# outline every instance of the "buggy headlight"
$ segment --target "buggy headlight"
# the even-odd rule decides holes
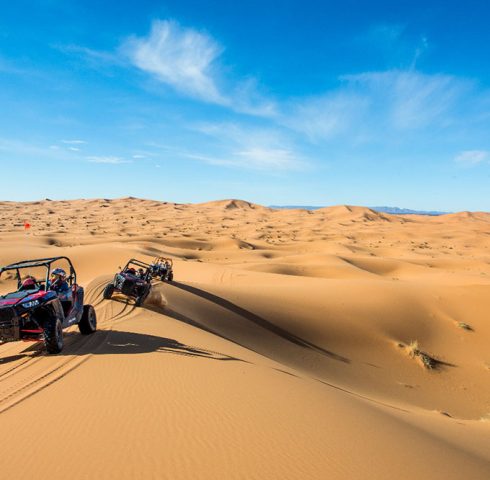
[[[21,304],[25,308],[31,308],[40,304],[39,300],[32,300],[34,301],[29,301]]]

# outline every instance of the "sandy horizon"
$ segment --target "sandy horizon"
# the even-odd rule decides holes
[[[225,198],[214,200],[198,202],[179,202],[160,200],[149,198],[130,196],[118,197],[102,197],[68,198],[55,199],[47,197],[29,200],[16,200],[0,199],[0,204],[31,204],[35,205],[41,202],[84,202],[99,201],[104,202],[129,201],[157,202],[164,205],[168,204],[177,205],[185,205],[189,206],[196,205],[228,204],[256,206],[266,208],[273,210],[307,210],[311,207],[315,209],[333,208],[337,207],[358,208],[365,208],[377,212],[376,208],[397,208],[417,212],[425,212],[420,215],[427,216],[442,216],[446,215],[470,213],[474,214],[478,213],[490,213],[489,211],[464,209],[460,210],[443,210],[431,208],[417,208],[393,206],[380,206],[378,207],[354,204],[345,204],[319,205],[295,204],[290,202],[283,205],[276,203],[269,205],[264,205],[238,198]],[[417,215],[417,213],[388,213],[391,215],[406,216]],[[380,211],[379,213],[387,213]],[[435,214],[430,212],[438,212]]]
[[[489,479],[490,471],[490,212],[461,212],[435,216],[385,214],[364,207],[340,205],[313,210],[275,209],[236,199],[193,204],[180,204],[127,197],[118,199],[46,200],[31,202],[0,202],[0,265],[29,258],[63,255],[71,257],[89,301],[97,310],[99,331],[83,338],[74,327],[66,331],[66,349],[59,355],[47,356],[41,345],[21,342],[0,344],[0,411],[4,434],[0,441],[5,460],[2,469],[5,478],[190,479],[382,479]],[[160,254],[174,258],[175,281],[169,285],[157,282],[142,309],[120,299],[102,300],[101,291],[119,267],[131,256],[149,261]],[[0,279],[1,292],[8,287],[6,279]]]

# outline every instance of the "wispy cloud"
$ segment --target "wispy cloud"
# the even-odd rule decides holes
[[[310,141],[328,140],[346,133],[350,133],[365,116],[371,102],[371,97],[357,92],[353,89],[341,89],[319,96],[295,100],[285,105],[283,113],[277,120],[280,124],[306,135]]]
[[[350,88],[356,88],[363,92],[371,99],[374,109],[385,114],[391,126],[400,130],[424,128],[431,124],[445,125],[450,120],[451,114],[458,101],[466,92],[469,87],[468,82],[449,75],[429,75],[413,71],[395,71],[374,72],[345,76]]]
[[[47,147],[28,142],[15,139],[0,138],[0,152],[6,152],[9,156],[20,157],[27,157],[47,159],[58,160],[62,160],[66,159],[67,152],[62,150],[57,145],[52,145]]]
[[[185,155],[188,158],[203,161],[208,164],[257,170],[271,171],[290,170],[297,170],[300,166],[300,162],[294,152],[286,149],[252,148],[252,149],[241,151],[233,151],[225,156],[208,156],[190,153]]]
[[[482,163],[487,162],[490,158],[490,152],[485,150],[468,150],[460,152],[455,158],[455,161],[460,164],[464,166],[475,166]]]
[[[105,164],[111,164],[115,165],[120,164],[133,163],[129,160],[126,160],[120,157],[114,156],[89,156],[87,157],[86,157],[88,161],[92,163]]]
[[[429,44],[428,40],[426,36],[422,36],[417,46],[416,47],[413,57],[411,65],[411,69],[414,70],[417,66],[417,64],[419,60],[429,49]]]
[[[87,142],[83,140],[73,139],[75,140],[61,140],[61,144],[62,143],[70,145],[79,145],[86,144]]]
[[[88,64],[93,67],[98,67],[102,65],[106,66],[108,65],[119,66],[123,66],[124,62],[117,53],[97,50],[77,45],[72,44],[68,45],[53,45],[54,48],[66,54],[74,56],[84,60]]]
[[[105,164],[119,164],[132,163],[132,160],[127,160],[121,157],[115,156],[96,155],[86,156],[80,155],[78,147],[61,148],[57,145],[44,146],[14,139],[0,138],[0,161],[3,153],[8,158],[34,158],[52,161],[63,162],[85,162]]]
[[[140,69],[155,76],[159,80],[170,85],[178,91],[196,98],[213,103],[227,104],[228,100],[220,92],[215,79],[215,61],[221,52],[221,48],[210,36],[191,29],[185,29],[175,22],[169,21],[155,21],[148,36],[141,38],[134,37],[128,40],[123,47],[132,63]]]
[[[218,105],[236,113],[244,113],[265,118],[255,119],[227,113],[232,120],[227,123],[210,123],[196,130],[211,141],[197,139],[195,144],[204,147],[188,152],[175,152],[175,147],[158,146],[159,149],[212,164],[274,171],[303,168],[310,163],[302,151],[321,146],[327,154],[330,144],[342,149],[342,142],[349,146],[370,143],[389,147],[409,143],[415,138],[429,144],[434,132],[457,132],[463,141],[475,137],[474,130],[463,138],[472,126],[488,124],[490,116],[490,92],[482,92],[478,84],[462,77],[444,74],[427,74],[416,68],[419,60],[429,48],[429,40],[422,34],[412,35],[403,24],[374,25],[355,40],[386,56],[393,68],[338,76],[338,86],[313,97],[302,92],[295,98],[285,98],[281,101],[260,94],[261,89],[255,79],[236,78],[225,63],[225,50],[209,33],[184,26],[173,20],[154,20],[147,35],[128,37],[114,53],[97,51],[72,45],[64,49],[69,53],[84,56],[94,61],[138,70],[163,85],[199,102]],[[128,163],[122,157],[94,156],[88,161],[113,164]],[[481,151],[473,151],[457,163],[478,164]],[[127,157],[135,161],[147,155],[144,151],[132,150]],[[77,140],[65,140],[66,144],[78,149]],[[157,144],[147,145],[157,148]]]
[[[256,115],[271,115],[274,111],[274,103],[261,97],[257,92],[255,80],[239,81],[226,88],[225,83],[234,83],[221,78],[222,67],[218,61],[224,49],[209,35],[191,28],[186,28],[174,21],[164,20],[158,20],[153,22],[150,32],[146,37],[131,37],[121,46],[121,51],[130,61],[134,66],[184,95],[206,102],[221,105],[245,113]]]
[[[223,159],[216,162],[220,164],[270,170],[285,170],[298,169],[303,162],[298,158],[298,154],[291,150],[282,148],[276,148],[252,146],[244,150],[238,150],[234,152],[233,157],[227,160]]]
[[[214,139],[213,151],[216,151],[215,155],[205,155],[194,153],[184,153],[185,157],[203,161],[210,164],[268,171],[295,170],[308,168],[308,162],[289,140],[278,130],[245,127],[235,124],[204,124],[196,127],[196,130]]]
[[[417,63],[429,49],[430,45],[428,39],[425,35],[415,34],[411,33],[405,24],[395,23],[376,23],[371,25],[368,29],[353,39],[354,44],[364,50],[369,49],[387,64],[387,69],[396,68],[413,70],[417,67]]]
[[[307,135],[311,140],[320,141],[348,135],[352,139],[361,136],[376,139],[388,134],[399,134],[429,128],[445,128],[460,121],[460,111],[473,87],[472,82],[449,75],[430,75],[408,70],[394,70],[381,72],[370,72],[340,77],[340,87],[321,96],[293,101],[283,107],[283,113],[277,120],[287,127]]]

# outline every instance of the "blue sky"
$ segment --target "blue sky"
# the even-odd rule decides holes
[[[135,196],[183,203],[234,197],[265,204],[331,205],[336,204],[383,205],[442,210],[490,210],[490,28],[490,5],[485,1],[322,1],[318,0],[206,1],[96,1],[21,0],[3,5],[0,20],[0,133],[1,199],[16,200]]]

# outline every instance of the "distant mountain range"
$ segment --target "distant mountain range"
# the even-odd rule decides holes
[[[405,215],[412,214],[423,215],[436,216],[446,214],[451,212],[435,211],[431,211],[415,210],[396,207],[380,206],[373,207],[367,207],[373,210],[384,213],[392,214]],[[316,210],[324,207],[318,206],[301,206],[291,205],[283,206],[271,205],[270,208],[281,209],[295,209]]]
[[[415,210],[395,207],[379,206],[374,207],[368,207],[373,210],[384,213],[393,214],[398,214],[402,215],[407,214],[413,214],[422,215],[437,216],[447,214],[453,212],[435,211],[431,211]]]

